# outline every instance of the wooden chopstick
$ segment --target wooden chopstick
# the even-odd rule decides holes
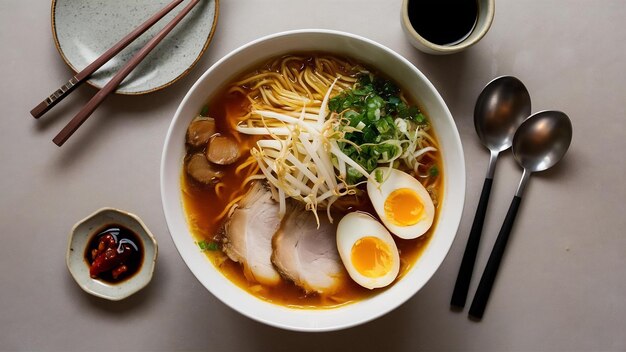
[[[123,38],[94,61],[70,79],[70,80],[30,111],[31,115],[35,118],[39,118],[69,94],[104,64],[126,47],[133,41],[151,27],[173,9],[180,4],[183,0],[174,0],[167,6],[151,17]]]
[[[158,33],[128,61],[126,65],[120,69],[112,79],[85,105],[69,123],[65,126],[53,140],[56,145],[62,146],[65,142],[86,120],[104,100],[107,96],[115,90],[128,75],[159,43],[193,8],[200,0],[192,0],[181,12]]]

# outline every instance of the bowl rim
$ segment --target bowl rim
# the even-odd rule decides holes
[[[465,199],[466,179],[465,163],[463,149],[459,133],[453,118],[445,102],[430,80],[408,60],[389,48],[370,39],[343,31],[324,29],[299,29],[279,32],[267,35],[251,41],[233,50],[217,61],[202,74],[187,92],[178,107],[171,122],[164,141],[164,146],[161,158],[160,177],[160,185],[162,205],[163,210],[170,235],[178,252],[189,269],[209,292],[227,306],[248,318],[267,325],[293,331],[318,332],[340,330],[363,324],[378,318],[394,310],[416,294],[432,277],[441,265],[448,253],[456,236],[460,222]],[[455,218],[447,219],[453,232],[441,253],[440,259],[423,283],[403,296],[392,304],[369,314],[364,318],[355,319],[349,322],[334,323],[322,326],[294,326],[282,322],[278,322],[249,310],[244,309],[225,294],[207,286],[197,273],[191,258],[186,258],[183,254],[183,240],[179,236],[175,236],[171,230],[177,219],[174,213],[183,204],[168,204],[167,186],[164,182],[167,174],[166,165],[174,137],[173,132],[184,108],[206,78],[237,54],[263,42],[283,37],[303,35],[316,34],[342,37],[362,42],[368,45],[373,46],[400,61],[419,77],[445,113],[444,117],[451,125],[452,143],[459,160],[456,160],[460,179],[457,186],[459,193]],[[264,303],[276,307],[277,311],[281,308],[288,309],[282,306],[263,301],[240,288],[236,288]],[[358,304],[356,303],[335,309],[331,311]],[[193,239],[187,226],[186,233]],[[316,313],[330,310],[314,310]],[[446,180],[446,191],[450,188]],[[207,265],[211,264],[207,259]]]

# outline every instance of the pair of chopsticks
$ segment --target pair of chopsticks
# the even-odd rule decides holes
[[[107,96],[115,90],[121,83],[169,33],[196,5],[201,0],[190,0],[192,1],[126,63],[113,77],[74,117],[54,138],[52,142],[61,147],[73,133],[79,128],[104,100]],[[175,0],[136,28],[84,69],[78,73],[59,89],[31,110],[32,116],[36,118],[40,117],[73,91],[77,87],[85,81],[98,69],[132,42],[182,2],[184,0]]]

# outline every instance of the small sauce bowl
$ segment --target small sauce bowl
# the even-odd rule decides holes
[[[153,235],[139,217],[133,214],[112,208],[102,208],[74,225],[69,238],[66,262],[68,268],[73,278],[84,291],[95,296],[114,301],[122,300],[137,292],[143,288],[151,281],[153,274],[158,251],[157,243]],[[142,253],[141,261],[136,272],[127,278],[114,283],[90,277],[90,264],[85,257],[86,250],[94,236],[98,236],[101,230],[112,225],[118,225],[133,232],[141,243]]]
[[[464,38],[458,42],[448,45],[439,45],[428,40],[418,33],[411,22],[409,14],[409,3],[422,0],[403,0],[401,12],[401,23],[406,36],[410,43],[416,48],[425,53],[437,55],[453,54],[468,48],[481,40],[490,28],[494,18],[495,12],[495,0],[476,0],[478,9],[477,13],[476,22],[471,32]],[[451,14],[456,9],[450,9]]]

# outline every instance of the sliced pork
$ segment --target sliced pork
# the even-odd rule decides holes
[[[272,254],[272,237],[280,226],[279,205],[271,197],[271,192],[264,183],[256,182],[224,225],[223,250],[233,260],[242,264],[244,268],[244,273],[249,280],[268,285],[274,285],[279,283],[281,279],[279,274],[273,266],[270,259]]]
[[[292,206],[284,217],[281,227],[273,238],[273,252],[272,261],[278,270],[286,277],[309,293],[315,292],[323,294],[331,294],[336,290],[346,274],[337,250],[335,237],[336,227],[328,221],[326,214],[319,214],[320,226],[318,230],[315,215],[311,211],[307,211],[299,206]]]

